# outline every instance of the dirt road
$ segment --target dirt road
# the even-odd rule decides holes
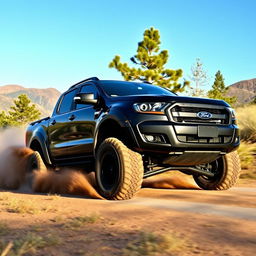
[[[256,254],[256,187],[236,187],[228,191],[211,191],[171,189],[153,189],[145,188],[141,190],[136,198],[126,201],[109,201],[70,196],[54,196],[17,192],[10,192],[1,191],[0,196],[0,235],[2,248],[6,247],[9,241],[14,241],[13,250],[19,250],[17,244],[21,244],[27,239],[38,241],[44,239],[45,244],[40,246],[33,245],[26,255],[75,255],[193,255],[214,255],[251,256]],[[170,250],[150,237],[153,233],[158,237],[168,237],[168,243],[173,245]]]

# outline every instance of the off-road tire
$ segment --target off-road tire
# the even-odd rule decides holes
[[[33,154],[31,154],[28,160],[27,167],[27,173],[33,173],[33,171],[45,171],[47,170],[46,165],[45,165],[43,160],[39,152],[38,151],[34,151]]]
[[[144,170],[142,158],[140,154],[133,151],[128,148],[119,140],[111,137],[104,140],[97,150],[96,157],[96,180],[98,191],[104,198],[112,200],[124,200],[132,198],[140,189],[142,183]]]
[[[215,176],[212,178],[210,178],[203,176],[194,175],[194,179],[198,186],[203,189],[208,190],[226,190],[232,187],[237,181],[239,177],[241,170],[239,155],[238,155],[237,151],[234,151],[219,158],[215,161],[210,164],[217,164],[218,167]]]

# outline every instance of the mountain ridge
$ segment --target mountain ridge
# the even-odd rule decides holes
[[[254,79],[242,80],[229,86],[228,85],[228,90],[227,95],[233,97],[233,96],[237,97],[237,104],[235,105],[241,105],[249,103],[253,101],[256,96],[256,78],[252,78]]]
[[[0,86],[0,111],[3,110],[5,111],[9,109],[12,104],[13,106],[13,100],[17,98],[20,94],[25,94],[31,99],[32,103],[36,104],[36,105],[41,113],[42,118],[43,117],[49,115],[50,115],[61,93],[56,89],[54,88],[47,88],[43,89],[33,88],[27,88],[23,86],[14,84],[8,84],[10,85],[6,85]]]

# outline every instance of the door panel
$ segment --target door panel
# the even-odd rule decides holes
[[[70,125],[72,128],[72,140],[70,140],[70,146],[72,143],[72,148],[70,149],[74,155],[83,155],[88,156],[93,154],[94,135],[95,127],[96,124],[94,116],[95,110],[93,106],[90,106],[85,108],[74,111],[73,113],[76,117],[74,121],[72,121],[72,125]]]
[[[48,134],[50,146],[51,155],[53,159],[55,159],[68,156],[70,147],[69,142],[72,141],[73,131],[72,120],[70,120],[71,114],[70,110],[74,107],[73,99],[77,92],[77,89],[75,89],[65,94],[64,94],[60,102],[60,105],[55,116],[53,116],[48,128]]]
[[[68,149],[69,147],[70,146],[66,145],[72,137],[72,131],[69,126],[69,119],[68,121],[69,114],[65,114],[57,116],[54,119],[56,123],[54,124],[50,124],[49,128],[48,129],[48,134],[50,141],[50,149],[52,157],[55,159],[59,157],[68,155],[69,153]]]
[[[72,136],[73,140],[71,141],[72,145],[70,149],[72,155],[80,156],[85,156],[85,157],[93,155],[94,135],[96,123],[95,112],[98,108],[94,105],[88,104],[78,104],[74,107],[77,109],[71,113],[76,117],[73,121],[73,132]],[[98,96],[98,92],[96,88],[93,84],[88,83],[85,85],[83,85],[79,91],[79,93],[93,93],[96,99]]]
[[[94,135],[96,123],[95,117],[95,113],[96,109],[94,105],[86,105],[80,104],[76,106],[71,104],[70,107],[62,106],[62,104],[68,104],[73,101],[73,99],[79,90],[75,90],[77,91],[72,91],[72,94],[64,95],[59,107],[60,111],[67,111],[67,109],[74,109],[73,111],[69,111],[66,113],[60,113],[56,115],[54,119],[53,119],[56,123],[49,126],[48,130],[50,142],[50,148],[52,156],[55,160],[59,160],[63,158],[81,157],[85,158],[93,155]],[[96,88],[89,84],[81,88],[80,92],[87,93],[94,93],[96,96],[97,94]]]

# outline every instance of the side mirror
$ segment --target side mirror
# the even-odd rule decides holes
[[[74,102],[77,104],[90,104],[94,105],[97,104],[98,101],[95,97],[93,93],[81,93],[77,94],[74,98]]]

